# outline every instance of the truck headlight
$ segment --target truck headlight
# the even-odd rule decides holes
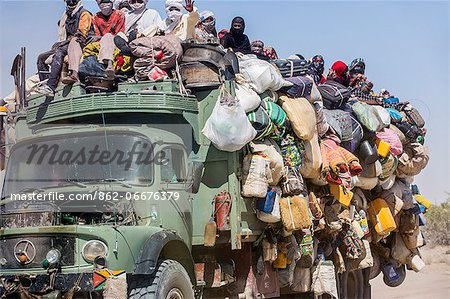
[[[99,257],[106,257],[108,252],[108,248],[106,244],[101,241],[97,240],[91,240],[87,242],[86,242],[82,249],[82,255],[85,260],[90,263],[93,263],[96,258]]]
[[[51,249],[50,252],[49,250],[46,256],[46,259],[50,265],[55,264],[59,262],[61,258],[61,254],[59,250],[55,249]]]

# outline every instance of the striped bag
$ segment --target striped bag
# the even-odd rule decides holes
[[[279,105],[266,99],[265,99],[260,103],[263,108],[267,113],[272,122],[276,125],[276,128],[275,133],[276,137],[275,139],[283,137],[286,131],[286,130],[289,126],[289,121],[285,112]]]
[[[256,109],[256,110],[248,114],[247,115],[248,118],[253,127],[257,132],[257,134],[255,138],[255,140],[261,140],[269,136],[274,132],[275,128],[275,126],[268,114],[261,105]]]

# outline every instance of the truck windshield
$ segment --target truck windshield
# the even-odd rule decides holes
[[[151,184],[153,180],[153,146],[149,140],[138,134],[134,135],[129,132],[98,132],[94,133],[74,134],[51,139],[47,138],[36,141],[28,141],[16,145],[12,151],[8,163],[2,198],[14,193],[38,191],[47,188],[69,185],[82,188],[91,183],[113,183],[125,186],[132,184]]]

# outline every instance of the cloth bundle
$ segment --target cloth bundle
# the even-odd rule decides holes
[[[339,146],[333,141],[329,139],[321,141],[321,149],[323,162],[322,171],[326,178],[329,183],[341,185],[348,189],[350,186],[351,176],[355,176],[360,174],[362,172],[362,168],[357,157],[343,148]]]
[[[155,66],[159,67],[163,70],[168,70],[176,66],[177,62],[181,61],[183,53],[183,50],[181,46],[181,40],[177,37],[173,35],[169,35],[165,36],[156,36],[139,38],[131,42],[130,45],[133,55],[137,57],[136,61],[134,63],[135,72],[138,78],[146,78],[150,70]]]

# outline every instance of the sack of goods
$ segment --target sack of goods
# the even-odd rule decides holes
[[[308,140],[312,139],[317,130],[316,125],[315,111],[310,103],[304,98],[290,98],[286,96],[281,96],[279,100],[281,102],[281,106],[286,113],[290,122],[291,126],[297,137],[303,140]]]
[[[254,139],[257,133],[248,119],[243,108],[235,98],[229,95],[221,95],[217,101],[213,110],[210,116],[206,122],[202,132],[214,145],[214,146],[220,150],[232,152],[237,151]]]
[[[272,180],[268,184],[274,186],[278,185],[284,174],[284,163],[280,148],[273,139],[268,138],[261,141],[255,141],[250,144],[251,149],[252,153],[261,155],[265,156],[269,159],[270,163],[270,167]]]
[[[291,197],[285,197],[280,200],[280,205],[281,217],[284,227],[288,231],[293,231],[308,228],[312,225],[308,204],[308,200],[302,196],[293,196]]]
[[[264,92],[268,90],[276,91],[284,87],[291,86],[292,84],[284,79],[277,71],[277,69],[272,65],[269,62],[258,59],[255,55],[245,55],[239,59],[239,64],[240,72],[244,77],[246,81],[251,87],[255,91],[259,94]]]
[[[349,99],[350,95],[350,90],[346,87],[337,82],[330,80],[328,80],[322,84],[318,86],[319,91],[322,96],[323,104],[328,109],[338,109],[342,107],[346,104]]]
[[[378,113],[377,109],[370,105],[357,101],[352,104],[352,109],[354,114],[358,120],[364,128],[371,132],[377,132],[383,129],[384,125],[382,120]]]
[[[351,141],[353,137],[353,124],[350,112],[339,110],[332,110],[324,109],[323,111],[327,122],[334,131],[339,138],[341,142]]]
[[[265,156],[253,154],[254,155],[248,155],[244,158],[243,169],[242,196],[247,197],[255,197],[262,198],[266,197],[268,185],[272,180],[270,168],[270,163],[269,159]]]
[[[256,110],[248,114],[247,116],[254,129],[256,130],[257,134],[255,137],[256,140],[260,140],[270,136],[274,133],[275,127],[274,123],[272,121],[266,111],[261,104]]]
[[[181,61],[183,54],[183,50],[181,44],[181,40],[177,37],[173,35],[169,35],[165,36],[160,36],[144,37],[136,39],[129,44],[132,54],[137,57],[134,63],[134,69],[138,78],[147,78],[149,71],[155,66],[156,66],[163,70],[168,70],[175,67],[177,62]]]
[[[302,97],[306,98],[310,96],[314,84],[313,80],[305,76],[300,76],[296,77],[288,78],[286,80],[294,84],[290,87],[286,87],[281,90],[290,96],[295,98]]]
[[[246,113],[256,110],[260,105],[261,103],[261,99],[257,93],[253,90],[250,87],[247,83],[244,82],[240,84],[236,83],[235,89],[236,97],[239,101],[241,105],[244,109]]]
[[[261,104],[263,109],[265,110],[268,115],[270,119],[275,125],[276,127],[274,132],[276,136],[272,136],[273,138],[278,139],[279,139],[285,135],[286,131],[286,130],[290,128],[290,124],[285,111],[278,105],[276,103],[269,101],[265,99],[266,100],[263,100]]]
[[[219,150],[240,151],[238,157],[242,157],[241,194],[253,209],[265,232],[261,244],[265,244],[266,263],[277,269],[279,285],[289,287],[294,292],[313,292],[316,296],[326,294],[338,297],[335,273],[372,268],[371,277],[383,273],[385,283],[393,287],[402,283],[406,268],[419,272],[424,266],[419,250],[425,244],[421,226],[425,225],[424,215],[431,205],[410,182],[428,165],[429,155],[425,140],[425,122],[419,112],[409,103],[395,98],[374,94],[371,83],[369,97],[362,96],[358,89],[369,88],[368,84],[350,88],[333,79],[323,80],[318,86],[307,72],[300,74],[295,70],[288,74],[279,60],[276,64],[284,76],[279,74],[274,66],[251,55],[243,55],[239,60],[241,72],[236,79],[236,94],[239,101],[233,100],[233,96],[223,92],[204,128],[204,133]],[[361,61],[357,60],[353,65],[353,69],[362,69]],[[285,65],[296,65],[284,61]]]
[[[258,219],[264,222],[269,223],[275,223],[281,221],[280,208],[281,190],[275,187],[271,187],[268,191],[265,198],[257,200],[257,215]]]

